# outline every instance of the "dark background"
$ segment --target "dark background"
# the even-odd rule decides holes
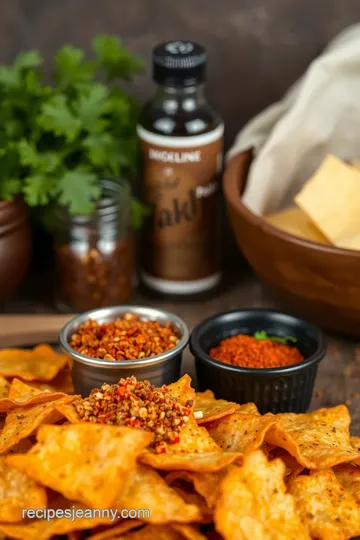
[[[120,35],[131,50],[150,59],[151,49],[157,42],[174,39],[196,39],[207,47],[209,55],[209,97],[225,119],[227,130],[227,145],[231,144],[234,136],[244,123],[268,104],[281,97],[288,87],[305,70],[309,63],[340,30],[360,19],[360,0],[0,0],[0,61],[9,61],[22,49],[39,48],[46,59],[50,59],[57,48],[66,42],[87,48],[91,39],[97,33],[114,33]],[[136,80],[136,94],[144,100],[151,92],[152,83],[149,77]]]

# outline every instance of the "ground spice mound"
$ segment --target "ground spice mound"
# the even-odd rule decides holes
[[[175,347],[179,341],[174,325],[170,321],[161,326],[159,321],[141,319],[138,315],[127,313],[123,317],[112,322],[100,324],[91,319],[80,325],[76,333],[72,335],[69,345],[77,352],[95,358],[115,361],[128,360],[135,360],[152,357],[160,354]]]
[[[174,444],[180,441],[181,429],[188,421],[191,410],[192,402],[187,403],[188,407],[181,405],[170,393],[166,385],[159,388],[154,386],[148,381],[138,381],[134,376],[126,379],[120,379],[119,383],[114,385],[103,384],[101,389],[93,389],[89,397],[75,401],[74,406],[82,420],[95,423],[119,425],[138,428],[147,431],[153,432],[155,436],[152,446],[158,454],[166,451],[165,443]]]
[[[220,362],[237,366],[253,368],[272,368],[291,365],[301,362],[304,358],[296,347],[293,347],[266,339],[257,339],[251,336],[240,334],[223,340],[215,347],[209,351],[209,355]]]

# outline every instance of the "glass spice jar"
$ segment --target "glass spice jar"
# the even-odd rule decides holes
[[[84,311],[105,306],[126,303],[132,295],[134,275],[134,241],[131,229],[131,191],[129,183],[124,180],[101,180],[100,184],[102,191],[101,199],[96,203],[95,211],[89,216],[70,215],[65,208],[56,209],[56,232],[54,238],[54,246],[58,284],[58,308],[62,311]]]

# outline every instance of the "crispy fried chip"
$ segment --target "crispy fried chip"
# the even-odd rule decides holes
[[[155,469],[169,471],[175,470],[201,472],[215,472],[240,459],[241,455],[237,453],[234,453],[218,451],[219,452],[198,453],[194,452],[192,453],[174,454],[170,453],[160,454],[156,454],[149,452],[145,452],[139,456],[139,460],[143,463],[151,466]]]
[[[360,534],[360,510],[353,496],[342,487],[331,469],[312,471],[309,476],[303,475],[298,476],[289,486],[289,491],[294,498],[297,510],[302,520],[307,526],[311,536],[320,540],[347,540],[352,537]]]
[[[112,537],[112,538],[120,540],[164,540],[202,540],[206,537],[202,536],[189,536],[190,533],[192,528],[184,525],[179,527],[179,531],[176,530],[177,526],[172,527],[168,526],[154,525],[147,525],[141,529],[127,533],[126,534]],[[188,535],[188,536],[185,536],[184,529]]]
[[[73,424],[84,423],[84,420],[81,419],[77,411],[72,403],[58,403],[56,406],[56,410],[64,416],[69,422]]]
[[[0,457],[0,522],[14,522],[21,521],[23,517],[22,514],[23,509],[31,508],[36,509],[42,508],[47,504],[46,490],[25,474],[6,464],[4,458]]]
[[[40,381],[49,381],[55,378],[61,370],[65,368],[68,364],[67,356],[63,354],[58,354],[48,345],[42,344],[31,350],[15,349],[4,349],[0,350],[0,374],[6,377],[18,377],[27,381],[39,380]]]
[[[2,398],[0,400],[0,412],[7,412],[12,409],[17,408],[20,406],[27,406],[34,405],[51,401],[64,397],[66,394],[59,392],[42,391],[29,385],[18,379],[14,378],[11,384],[8,397]]]
[[[21,440],[28,437],[34,433],[40,425],[47,422],[52,423],[56,422],[64,416],[56,410],[55,405],[59,403],[67,403],[75,399],[77,396],[67,396],[58,400],[30,406],[16,408],[11,410],[7,415],[3,429],[0,434],[0,454],[7,452]]]
[[[360,504],[360,467],[347,464],[343,464],[336,466],[333,470],[337,479],[342,486],[347,491],[352,494],[358,504]]]
[[[130,509],[140,510],[145,509],[149,511],[149,516],[144,515],[141,519],[156,524],[163,524],[173,522],[184,522],[199,521],[201,518],[201,514],[198,508],[193,504],[187,504],[165,481],[157,472],[144,465],[139,464],[134,471],[128,474],[124,487],[114,505],[118,509]]]
[[[65,368],[61,370],[59,374],[51,381],[51,384],[43,383],[35,381],[31,385],[41,390],[48,390],[52,392],[63,392],[67,394],[74,394],[74,386],[72,381],[72,377],[71,370],[67,365]]]
[[[115,538],[127,532],[139,527],[144,524],[140,520],[132,519],[126,519],[119,524],[105,529],[88,537],[88,540],[105,540]]]
[[[339,406],[327,409],[322,409],[309,413],[301,414],[289,413],[276,415],[280,422],[273,425],[266,434],[265,440],[271,444],[282,447],[295,457],[298,463],[309,469],[322,469],[331,467],[344,462],[348,462],[360,457],[358,452],[351,446],[349,433],[350,417],[348,410],[343,404]]]
[[[213,522],[213,513],[207,504],[204,498],[196,491],[194,489],[192,484],[186,481],[179,479],[172,484],[172,488],[185,502],[189,504],[194,505],[199,509],[201,516],[200,520],[202,524],[207,524]]]
[[[215,507],[215,522],[216,528],[223,536],[225,540],[283,540],[298,539],[309,540],[310,538],[295,510],[295,505],[291,496],[287,494],[283,479],[285,467],[281,460],[268,461],[262,451],[258,450],[250,454],[246,454],[242,467],[232,466],[220,486],[220,495]]]
[[[215,505],[218,496],[219,488],[223,479],[226,475],[228,471],[228,467],[225,467],[217,472],[201,473],[186,471],[173,471],[166,476],[166,481],[171,484],[178,479],[182,479],[188,482],[192,482],[197,493],[199,493],[205,500],[208,506],[211,510]]]
[[[265,436],[269,429],[278,421],[275,415],[268,416],[250,415],[236,412],[220,419],[206,424],[206,428],[211,436],[215,441],[224,451],[244,453],[258,449],[263,445]]]
[[[9,392],[10,388],[10,384],[8,380],[5,377],[1,376],[0,377],[0,399],[8,397]]]
[[[167,386],[169,392],[180,404],[189,406],[193,408],[195,403],[195,390],[191,386],[191,379],[188,374],[184,374],[178,381]],[[192,403],[190,406],[190,401]]]
[[[298,463],[296,459],[285,450],[280,447],[273,449],[269,457],[272,459],[280,458],[284,463],[286,467],[285,474],[285,479],[286,483],[290,482],[298,476],[304,469],[302,465]]]
[[[195,416],[199,424],[202,424],[214,420],[219,419],[234,412],[241,407],[239,406],[241,405],[221,399],[216,399],[213,392],[210,389],[203,392],[196,393],[195,402]]]
[[[9,463],[20,470],[26,471],[28,475],[44,485],[57,491],[70,499],[75,500],[96,508],[102,508],[110,506],[115,500],[123,485],[127,472],[135,469],[136,457],[151,441],[154,435],[132,428],[86,423],[56,426],[44,425],[39,428],[37,436],[38,442],[26,455],[12,455],[7,458]]]
[[[203,535],[200,531],[193,526],[187,525],[183,525],[175,524],[172,526],[175,531],[180,532],[184,539],[189,540],[206,540],[207,537]]]

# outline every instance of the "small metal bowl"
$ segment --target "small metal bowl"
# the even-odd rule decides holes
[[[157,386],[171,383],[179,379],[181,367],[182,353],[189,340],[189,332],[185,323],[174,314],[158,309],[140,306],[123,305],[109,307],[95,310],[91,310],[73,318],[61,330],[59,339],[61,348],[73,359],[72,374],[75,392],[87,397],[93,388],[99,388],[103,383],[114,384],[118,382],[120,378],[135,375],[138,380],[148,380],[153,384]],[[71,337],[83,323],[90,318],[100,323],[113,321],[126,313],[138,314],[141,319],[156,320],[162,323],[170,321],[178,332],[179,342],[174,348],[159,355],[139,360],[119,361],[111,361],[89,357],[79,353],[72,349],[69,344]]]

